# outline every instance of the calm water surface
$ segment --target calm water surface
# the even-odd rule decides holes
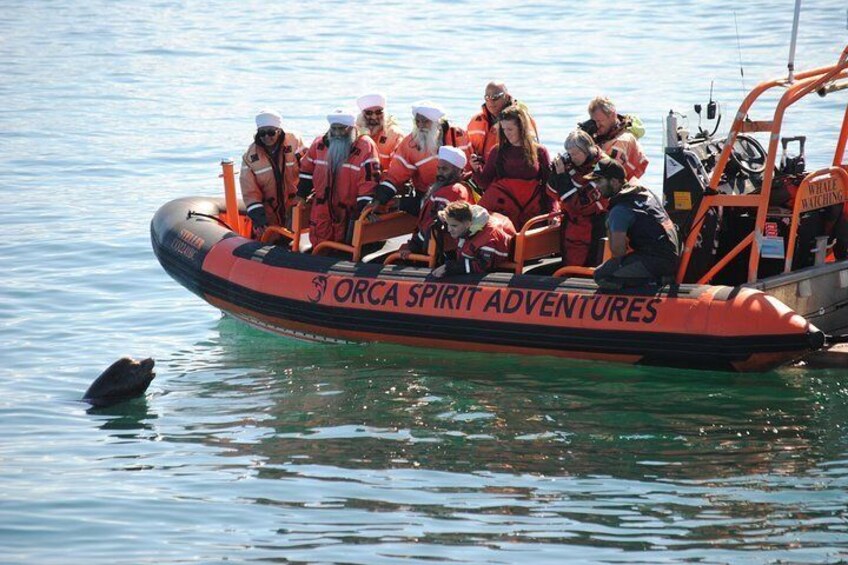
[[[148,223],[160,204],[186,194],[219,194],[218,161],[242,153],[253,133],[253,115],[264,106],[280,107],[287,127],[310,138],[322,132],[327,111],[374,87],[387,92],[391,109],[409,129],[409,103],[428,96],[441,102],[462,126],[478,106],[486,81],[501,76],[538,119],[542,141],[555,153],[595,94],[606,93],[648,124],[649,185],[661,186],[661,120],[671,107],[687,112],[709,96],[710,80],[729,120],[745,88],[784,72],[791,21],[791,1],[709,2],[383,3],[41,1],[0,3],[0,266],[0,563],[208,563],[257,561],[303,563],[832,563],[848,559],[848,376],[845,371],[789,368],[765,375],[735,375],[537,359],[456,354],[378,345],[320,347],[265,335],[224,317],[167,277],[150,251]],[[89,414],[77,399],[102,369],[122,354],[156,357],[159,373],[146,398]],[[848,39],[844,1],[805,1],[797,60],[801,69],[833,63]],[[812,166],[828,163],[839,123],[837,96],[804,104],[788,123],[787,134],[809,134]],[[740,77],[734,10],[745,77]]]

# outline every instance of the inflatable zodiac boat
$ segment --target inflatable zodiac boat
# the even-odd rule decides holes
[[[360,263],[291,251],[282,246],[266,245],[238,235],[215,220],[225,214],[225,203],[216,199],[184,198],[165,205],[156,214],[151,225],[154,251],[166,271],[181,284],[217,308],[256,327],[296,338],[329,342],[378,341],[434,348],[549,355],[630,363],[649,363],[735,369],[742,371],[771,369],[822,345],[823,333],[775,298],[755,289],[702,285],[684,285],[649,296],[600,293],[590,280],[501,273],[434,280],[429,269]]]
[[[826,335],[848,331],[848,260],[835,260],[826,246],[836,238],[821,214],[839,211],[848,199],[848,175],[842,162],[848,140],[848,110],[845,114],[831,167],[807,172],[803,155],[790,158],[777,156],[783,116],[787,108],[811,92],[823,96],[848,87],[848,47],[837,64],[758,85],[743,102],[727,136],[719,139],[703,130],[691,137],[671,119],[667,120],[664,193],[667,207],[685,243],[676,282],[649,292],[612,293],[601,291],[582,268],[565,268],[549,274],[533,274],[527,267],[534,261],[557,256],[560,222],[543,216],[530,221],[519,233],[509,272],[436,279],[430,276],[433,256],[413,257],[429,264],[421,267],[393,265],[390,258],[376,264],[362,260],[366,244],[412,231],[416,219],[402,212],[387,213],[379,222],[356,221],[350,244],[326,242],[303,254],[300,242],[308,229],[304,203],[293,209],[290,229],[276,228],[283,244],[251,240],[249,221],[235,196],[232,162],[224,162],[225,199],[186,197],[163,205],[151,223],[152,248],[170,276],[213,306],[253,326],[285,336],[325,342],[379,341],[422,347],[468,351],[550,355],[592,360],[764,372],[823,346]],[[751,119],[751,108],[762,92],[784,90],[771,119]],[[766,150],[754,138],[760,133],[769,139]],[[326,251],[350,257],[324,256]],[[776,188],[791,188],[786,196]]]

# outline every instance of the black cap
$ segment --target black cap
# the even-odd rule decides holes
[[[592,172],[586,176],[586,180],[596,180],[601,178],[625,180],[626,176],[623,166],[617,161],[609,157],[604,157],[597,162]]]

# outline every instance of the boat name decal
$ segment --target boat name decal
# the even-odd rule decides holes
[[[446,310],[465,312],[478,311],[484,314],[522,314],[544,318],[590,319],[601,322],[618,322],[651,324],[656,321],[658,314],[657,305],[662,301],[657,298],[648,297],[589,294],[568,294],[559,292],[516,289],[496,289],[486,296],[482,287],[441,283],[417,283],[409,286],[390,281],[342,277],[335,280],[330,295],[337,304],[364,305],[379,307],[392,306],[398,308],[438,311]],[[326,276],[316,276],[312,281],[314,293],[306,297],[311,303],[319,302],[325,295],[328,281]]]
[[[190,259],[193,259],[197,251],[203,248],[205,240],[186,229],[181,229],[177,238],[173,239],[170,246],[172,250]]]

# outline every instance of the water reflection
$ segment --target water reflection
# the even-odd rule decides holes
[[[160,440],[190,451],[195,466],[174,466],[175,479],[213,478],[223,471],[235,479],[228,486],[230,503],[250,503],[272,527],[257,550],[266,558],[283,555],[290,561],[372,563],[440,554],[446,559],[468,552],[469,562],[500,561],[515,549],[542,562],[567,554],[613,560],[628,552],[627,562],[667,562],[670,548],[678,559],[711,555],[721,562],[747,560],[755,552],[765,560],[828,562],[844,533],[847,496],[846,437],[839,427],[846,419],[846,392],[836,380],[793,369],[765,375],[739,375],[611,365],[551,359],[453,353],[376,345],[331,346],[304,344],[263,334],[225,317],[217,325],[217,334],[169,361],[174,373],[159,381],[165,392],[154,401],[168,417],[159,419]],[[224,493],[212,484],[204,495],[219,499]],[[136,462],[172,465],[172,457]]]
[[[840,427],[848,415],[846,391],[836,382],[795,370],[756,375],[740,375],[509,356],[491,356],[378,345],[333,346],[304,344],[263,334],[225,317],[220,323],[211,363],[218,378],[197,374],[197,399],[176,410],[193,410],[207,396],[227,422],[207,425],[204,441],[226,445],[237,454],[261,455],[270,466],[300,463],[370,469],[427,469],[456,473],[529,473],[544,476],[613,476],[620,479],[708,480],[759,474],[795,475],[811,470],[822,461],[836,459],[846,451],[846,436]],[[214,426],[224,427],[228,433],[215,433]],[[242,442],[232,430],[241,427]]]
[[[107,417],[99,427],[103,431],[118,432],[112,434],[115,438],[126,439],[140,439],[145,435],[137,432],[144,431],[150,431],[154,429],[153,422],[159,417],[156,413],[150,411],[146,398],[135,398],[115,405],[104,407],[91,407],[85,411],[88,415],[100,417]]]

